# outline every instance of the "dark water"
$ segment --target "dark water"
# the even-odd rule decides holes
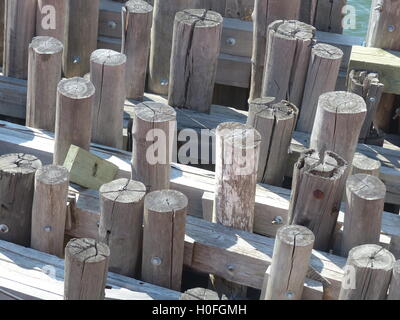
[[[369,13],[370,15],[371,0],[347,0],[348,5],[351,5],[355,7],[356,11],[356,28],[354,29],[350,29],[344,30],[344,34],[365,37],[368,27]]]

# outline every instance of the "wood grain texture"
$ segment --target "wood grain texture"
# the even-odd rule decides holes
[[[32,210],[31,248],[60,257],[64,257],[64,236],[67,212],[66,207],[69,184],[69,173],[67,169],[61,166],[51,165],[46,165],[37,170],[35,176],[35,187]]]
[[[393,268],[393,272],[391,280],[389,289],[388,300],[400,300],[400,260],[397,260],[394,265]]]
[[[0,4],[0,65],[3,66],[3,59],[4,41],[4,26],[5,8],[5,1],[1,1]]]
[[[352,174],[362,174],[360,173],[368,174],[374,176],[379,177],[379,175],[381,167],[381,163],[378,161],[374,159],[368,157],[361,153],[357,152],[356,152],[353,159],[352,166]]]
[[[30,127],[43,129],[54,132],[55,128],[57,89],[57,85],[61,79],[62,67],[63,45],[60,41],[55,38],[44,36],[34,37],[29,47],[28,77],[26,115],[26,125]]]
[[[125,179],[119,179],[103,185],[100,189],[100,205],[101,211],[98,241],[108,244],[110,251],[109,271],[114,272],[135,278],[139,278],[142,252],[142,232],[144,203],[144,199],[146,192],[146,188],[141,182]]]
[[[214,291],[208,289],[197,287],[198,288],[194,288],[187,290],[181,295],[180,300],[226,300],[226,296],[225,299],[220,299],[219,295]]]
[[[40,168],[42,164],[40,160],[35,156],[23,153],[14,153],[0,156],[0,224],[1,226],[0,239],[29,247],[31,238],[32,205],[33,199],[35,174],[36,170]]]
[[[342,22],[344,15],[342,11],[343,7],[347,4],[347,0],[318,0],[316,7],[314,20],[314,24],[317,29],[323,31],[335,33],[339,33],[339,34],[343,32],[343,27]]]

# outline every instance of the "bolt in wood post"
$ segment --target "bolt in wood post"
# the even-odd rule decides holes
[[[22,79],[27,79],[28,73],[28,50],[29,44],[35,35],[37,0],[5,0],[4,44],[3,71],[4,76]]]
[[[158,190],[169,189],[170,177],[170,165],[172,158],[173,144],[176,127],[176,111],[171,107],[162,103],[150,102],[145,102],[136,106],[134,111],[133,128],[132,136],[133,140],[132,149],[132,179],[139,181],[145,184],[148,192]]]
[[[100,202],[101,212],[99,230],[99,241],[105,243],[109,246],[111,254],[109,264],[109,270],[114,272],[138,279],[142,252],[142,234],[144,197],[146,193],[146,187],[140,182],[124,179],[118,179],[106,184],[102,185],[100,189]]]
[[[33,201],[34,189],[35,173],[41,166],[41,161],[32,155],[19,153],[14,153],[0,156],[0,240],[11,242],[24,246],[29,246],[31,238],[32,205]]]
[[[385,300],[390,282],[395,261],[394,256],[387,250],[380,246],[375,244],[365,244],[354,248],[350,250],[345,268],[345,275],[343,279],[339,296],[339,300]]]
[[[55,38],[44,36],[34,37],[29,47],[28,79],[27,90],[26,126],[46,130],[54,132],[55,126],[57,91],[57,85],[61,79],[62,65],[63,46],[61,42]]]
[[[86,238],[80,239],[73,239],[69,241],[65,249],[65,264],[64,287],[64,300],[103,300],[105,296],[105,287],[107,278],[108,266],[110,251],[107,245],[103,243],[99,243],[92,239]]]
[[[335,90],[338,75],[343,55],[343,53],[340,49],[330,45],[321,43],[314,46],[311,51],[311,56],[305,86],[304,93],[300,110],[300,114],[297,127],[297,130],[304,132],[311,133],[314,123],[315,116],[318,104],[318,100],[321,94]]]
[[[297,107],[286,101],[274,104],[274,98],[268,97],[266,98],[257,98],[249,103],[249,112],[247,124],[255,128],[261,134],[260,155],[257,177],[257,181],[271,185],[281,186],[283,181],[289,154],[290,145],[292,138],[292,134],[295,127],[298,113]]]
[[[218,13],[201,9],[191,9],[177,12],[174,23],[174,30],[171,59],[171,66],[168,101],[169,105],[176,107],[183,107],[200,112],[209,112],[212,101],[217,68],[218,56],[219,56],[221,39],[223,17]]]
[[[343,31],[343,27],[342,23],[344,15],[342,11],[343,7],[347,4],[347,0],[318,0],[316,6],[315,12],[314,25],[318,30],[326,32],[339,33],[340,35]]]
[[[368,157],[361,153],[356,152],[354,155],[352,165],[352,173],[353,175],[358,174],[362,174],[360,173],[371,175],[377,177],[379,177],[380,173],[381,163],[379,160],[375,160]]]
[[[386,190],[384,183],[376,177],[365,174],[356,174],[348,178],[346,184],[346,209],[344,217],[344,228],[342,238],[341,255],[346,256],[353,247],[364,244],[379,244],[381,229],[382,212],[383,212]]]
[[[69,173],[67,169],[61,166],[53,165],[48,165],[42,167],[36,171],[35,180],[35,187],[32,211],[31,248],[60,257],[64,257],[64,236],[66,217],[66,205],[68,196],[69,180]]]
[[[400,260],[397,260],[394,265],[393,268],[393,272],[389,288],[389,291],[388,300],[400,300]]]
[[[82,78],[76,77],[68,79],[64,79],[59,82],[57,92],[57,103],[55,135],[53,164],[63,165],[66,156],[71,144],[75,145],[89,151],[91,136],[91,123],[92,107],[95,89],[91,82]]]
[[[264,70],[268,32],[269,25],[276,20],[295,20],[299,18],[300,12],[300,8],[302,4],[302,0],[282,0],[278,1],[260,0],[255,0],[253,14],[252,13],[254,31],[253,34],[252,69],[251,83],[250,88],[250,101],[261,97],[261,89]]]
[[[339,211],[339,201],[341,198],[342,192],[340,188],[343,176],[347,168],[347,164],[345,160],[333,152],[327,151],[322,155],[318,154],[315,150],[309,150],[302,154],[294,168],[292,187],[292,191],[289,208],[289,224],[301,225],[310,229],[315,234],[315,249],[327,251],[331,243],[331,236],[335,228]]]
[[[186,219],[188,200],[184,194],[174,190],[160,190],[149,193],[145,198],[144,203],[144,224],[143,247],[142,274],[142,280],[157,285],[179,291],[181,290],[181,280],[182,276],[184,243]]]
[[[280,228],[277,232],[272,259],[270,276],[265,291],[265,295],[260,298],[264,300],[301,300],[305,279],[309,268],[309,263],[315,239],[314,235],[310,230],[305,227],[296,225],[288,225]]]
[[[146,75],[149,56],[150,44],[150,38],[153,13],[153,7],[145,1],[139,0],[131,0],[126,2],[122,10],[122,15],[123,19],[122,26],[122,48],[121,52],[127,56],[126,71],[126,91],[127,97],[137,100],[143,100],[145,88]]]
[[[286,100],[297,106],[301,105],[310,57],[311,51],[311,47],[314,38],[315,28],[304,23],[294,20],[285,21],[279,20],[270,25],[267,43],[267,49],[261,97],[275,97],[277,101]]]
[[[92,111],[92,141],[96,143],[109,146],[120,149],[122,148],[123,140],[123,110],[126,96],[125,91],[125,79],[126,59],[125,55],[112,50],[104,49],[98,49],[91,54],[90,63],[90,79],[95,88],[94,101]]]

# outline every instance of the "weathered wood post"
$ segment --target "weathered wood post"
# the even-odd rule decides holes
[[[108,266],[110,251],[107,245],[103,243],[99,243],[92,239],[86,238],[80,239],[73,239],[69,241],[65,249],[64,300],[103,300],[105,296],[105,287],[107,278]]]
[[[63,165],[64,161],[69,149],[70,145],[73,144],[86,150],[89,150],[91,137],[91,128],[92,106],[94,97],[95,89],[91,82],[82,78],[76,77],[68,79],[64,79],[59,82],[57,92],[57,104],[55,134],[53,164]]]
[[[41,166],[41,161],[33,155],[18,153],[0,156],[0,239],[18,244],[24,246],[29,246],[31,238],[32,205],[33,201],[35,173]]]
[[[346,209],[344,217],[344,226],[342,238],[341,255],[346,257],[352,248],[364,244],[379,244],[381,229],[382,212],[383,212],[386,190],[384,183],[376,177],[365,174],[358,174],[348,177],[346,184]]]
[[[315,234],[315,249],[327,251],[331,243],[331,237],[336,225],[339,209],[338,203],[342,196],[341,183],[347,167],[347,162],[335,153],[327,151],[323,154],[320,154],[314,150],[309,150],[302,154],[294,168],[293,178],[288,220],[289,224],[301,225],[310,229]]]
[[[352,166],[352,174],[359,174],[361,173],[379,177],[380,173],[381,163],[379,160],[375,160],[368,157],[361,153],[356,152],[353,159]]]
[[[94,100],[92,110],[92,132],[91,134],[93,142],[121,149],[123,142],[123,111],[126,95],[125,90],[125,81],[126,59],[125,55],[112,50],[104,49],[98,49],[91,54],[90,61],[90,79],[95,88]]]
[[[42,167],[36,171],[35,180],[35,187],[32,211],[31,247],[37,250],[61,257],[64,255],[64,235],[67,209],[66,206],[68,196],[69,180],[69,173],[67,169],[61,166],[53,165],[48,165]]]
[[[301,105],[309,63],[311,51],[311,47],[313,43],[315,28],[310,25],[294,20],[285,21],[279,20],[270,25],[267,43],[267,50],[261,94],[262,97],[275,97],[278,101],[285,100],[289,101],[297,106]]]
[[[393,273],[392,275],[389,289],[388,300],[400,300],[400,260],[397,260],[394,265],[393,268]]]
[[[131,98],[137,100],[143,100],[150,46],[150,38],[153,14],[153,7],[145,1],[139,0],[131,0],[126,2],[122,10],[122,15],[123,19],[122,26],[122,48],[121,52],[127,56],[126,69],[126,90],[127,98]]]
[[[175,18],[171,58],[171,65],[169,81],[169,90],[168,101],[169,105],[176,107],[185,107],[200,112],[209,112],[212,101],[221,41],[222,27],[222,15],[213,11],[208,11],[204,9],[188,9],[177,13]]]
[[[1,1],[0,4],[0,65],[3,66],[3,59],[4,41],[4,29],[5,5],[5,1]]]
[[[342,50],[331,45],[319,43],[314,46],[311,51],[311,56],[302,101],[298,123],[297,130],[304,132],[311,133],[314,123],[315,116],[318,104],[318,100],[321,94],[335,90],[338,75],[343,55]]]
[[[301,300],[305,280],[309,267],[309,263],[315,239],[314,235],[310,230],[305,227],[296,225],[288,225],[280,228],[277,232],[274,247],[270,272],[270,276],[268,280],[266,288],[263,288],[260,300]]]
[[[30,127],[42,129],[54,132],[55,126],[57,91],[57,85],[61,79],[62,67],[63,44],[55,38],[44,36],[34,37],[29,47],[28,79],[27,90],[26,125]]]
[[[297,20],[300,16],[300,9],[302,4],[302,0],[282,0],[278,1],[260,0],[255,0],[253,13],[252,13],[254,33],[253,34],[252,68],[250,91],[250,101],[261,97],[261,89],[264,70],[268,32],[269,25],[276,20]]]
[[[64,75],[68,78],[76,76],[83,76],[90,71],[90,55],[97,47],[97,46],[99,11],[99,4],[100,0],[93,0],[89,1],[85,0],[69,0],[69,21],[68,40],[68,44],[65,49],[64,54]]]
[[[142,250],[142,242],[143,208],[146,191],[144,184],[136,181],[125,179],[119,179],[103,185],[100,187],[100,203],[101,211],[98,240],[108,245],[110,249],[110,253],[109,270],[121,274],[131,277],[138,278],[139,274]]]
[[[317,3],[318,0],[301,0],[301,3],[299,20],[305,23],[312,25],[314,24],[315,15]]]
[[[344,17],[343,8],[346,4],[348,0],[318,0],[316,6],[315,12],[314,25],[318,30],[327,32],[338,33],[343,33],[343,26],[342,22]]]
[[[133,128],[132,136],[133,140],[132,149],[132,179],[144,183],[148,192],[158,190],[169,189],[170,175],[170,164],[172,159],[173,143],[176,127],[176,111],[171,107],[164,104],[153,102],[145,102],[136,106],[134,111]]]
[[[179,300],[226,300],[226,296],[221,299],[220,298],[216,292],[208,289],[197,287],[198,288],[193,288],[185,291],[181,296]]]
[[[296,125],[298,110],[296,106],[286,101],[282,101],[278,103],[274,103],[275,99],[271,96],[266,98],[260,98],[250,101],[249,106],[249,112],[247,121],[247,125],[254,127],[261,135],[260,153],[257,176],[257,181],[272,185],[281,186],[283,181],[293,132]]]
[[[186,219],[188,200],[184,194],[174,190],[160,190],[149,193],[145,198],[144,203],[144,223],[143,246],[142,273],[142,280],[157,285],[175,290],[180,291],[182,274],[184,242]]]
[[[37,0],[5,0],[4,45],[3,70],[4,76],[22,79],[27,79],[28,73],[28,50],[29,44],[35,35]]]
[[[378,245],[372,244],[366,244],[354,248],[350,250],[345,269],[345,276],[343,280],[339,296],[339,300],[381,300],[386,299],[386,297],[395,261],[394,257],[389,251]]]

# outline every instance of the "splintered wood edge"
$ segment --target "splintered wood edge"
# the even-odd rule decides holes
[[[121,203],[137,203],[141,201],[145,197],[146,193],[146,187],[142,182],[131,180],[125,178],[121,178],[102,185],[99,190],[100,196],[105,198],[109,200]]]
[[[329,92],[322,94],[319,98],[318,104],[318,108],[323,108],[327,112],[338,114],[349,114],[366,113],[367,111],[366,103],[362,97],[356,94],[350,92],[340,91],[335,91],[333,92]]]
[[[134,109],[135,116],[142,120],[149,122],[163,122],[172,121],[176,120],[176,111],[171,107],[165,104],[156,102],[143,102],[138,104]]]
[[[346,186],[347,189],[361,198],[367,200],[375,200],[384,199],[386,194],[386,187],[384,183],[378,178],[374,176],[366,174],[356,174],[351,176],[347,179]]]
[[[284,23],[279,23],[274,26],[276,31],[276,35],[289,39],[293,39],[306,41],[314,39],[316,31],[316,28],[312,26],[302,22],[295,20],[286,20],[282,22]]]
[[[0,171],[10,173],[19,173],[26,174],[33,173],[42,166],[41,162],[36,156],[28,154],[22,153],[11,153],[13,154],[8,154],[0,156]]]
[[[87,238],[82,238],[78,239],[73,239],[68,242],[66,248],[73,259],[78,261],[82,263],[97,263],[103,261],[109,257],[110,251],[107,245],[103,243],[98,243],[96,240]]]
[[[386,249],[378,245],[372,244],[366,244],[355,247],[351,249],[348,255],[348,264],[364,269],[367,268],[373,269],[384,270],[388,271],[392,269],[395,261],[393,254]]]
[[[297,225],[287,225],[278,229],[276,237],[281,241],[287,244],[296,246],[297,247],[304,246],[308,246],[314,243],[315,237],[312,231],[307,228],[303,226]]]
[[[36,171],[36,179],[45,184],[50,185],[62,184],[68,182],[69,178],[69,173],[68,169],[63,166],[50,164],[52,165],[49,165],[43,166]]]
[[[283,100],[281,102],[275,103],[275,98],[271,97],[265,98],[258,98],[254,100],[250,103],[250,108],[249,112],[254,116],[270,119],[285,120],[289,119],[296,118],[299,112],[298,108],[293,104],[287,101]]]
[[[130,13],[141,14],[145,13],[149,13],[153,11],[153,6],[146,2],[141,0],[129,0],[124,4],[124,8]]]
[[[222,16],[217,12],[205,9],[187,9],[177,12],[175,17],[175,21],[192,26],[192,25],[196,28],[212,28],[222,24],[223,20]]]
[[[188,207],[188,198],[182,193],[178,191],[174,190],[160,190],[158,191],[153,191],[146,195],[144,202],[144,208],[152,212],[169,213],[182,210]]]
[[[93,84],[89,80],[79,77],[72,77],[74,78],[63,79],[59,82],[58,87],[58,92],[63,95],[69,98],[74,99],[83,99],[88,98],[93,96],[95,92],[95,88]]]
[[[125,54],[120,53],[116,51],[108,49],[98,49],[94,51],[93,51],[90,57],[90,59],[91,63],[95,63],[103,65],[112,66],[122,65],[125,64],[127,59]]]
[[[55,38],[47,36],[38,36],[33,38],[31,44],[30,42],[29,48],[33,49],[37,54],[42,54],[47,55],[54,54],[62,52],[64,47],[62,43],[62,42]]]

